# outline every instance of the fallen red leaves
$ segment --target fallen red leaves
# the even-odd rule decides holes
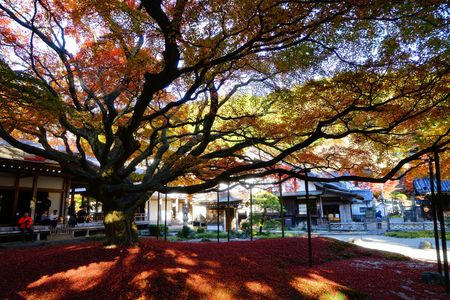
[[[105,249],[100,243],[85,243],[74,245],[0,250],[0,298],[53,299],[105,299],[132,298],[185,299],[189,298],[232,299],[252,298],[277,299],[301,299],[334,298],[363,299],[369,297],[373,299],[447,299],[443,286],[431,286],[420,283],[420,272],[435,270],[435,265],[415,261],[401,260],[392,260],[390,256],[378,251],[371,251],[321,238],[313,238],[313,268],[307,268],[307,240],[303,238],[224,243],[173,243],[149,239],[143,240],[139,248],[125,249]]]

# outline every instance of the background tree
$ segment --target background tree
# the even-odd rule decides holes
[[[265,191],[261,191],[256,193],[253,199],[253,203],[260,211],[260,215],[255,215],[255,219],[253,223],[259,226],[259,233],[261,234],[266,221],[268,221],[268,212],[272,212],[279,213],[281,212],[281,205],[278,197],[272,193]]]
[[[445,1],[268,1],[176,0],[78,1],[40,0],[16,1],[0,1],[0,136],[10,144],[27,152],[57,161],[63,169],[88,182],[88,193],[103,204],[107,243],[133,244],[137,238],[132,219],[135,210],[155,191],[192,193],[213,188],[220,183],[279,173],[302,177],[296,167],[351,169],[357,174],[341,178],[383,181],[404,173],[408,164],[433,149],[445,147],[448,143],[448,45],[449,41],[448,6]],[[434,120],[442,120],[438,131],[429,132]],[[286,162],[294,167],[286,170]],[[363,173],[373,167],[372,174]]]

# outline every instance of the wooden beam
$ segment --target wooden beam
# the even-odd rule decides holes
[[[35,218],[35,212],[37,200],[37,187],[38,177],[37,175],[33,175],[32,190],[32,198],[30,204],[30,215],[34,222]]]

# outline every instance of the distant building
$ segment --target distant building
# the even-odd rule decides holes
[[[16,225],[18,217],[25,212],[29,212],[34,220],[38,222],[42,213],[46,210],[50,212],[56,209],[60,215],[65,212],[68,202],[69,194],[71,186],[71,178],[69,174],[64,174],[57,163],[37,156],[28,154],[11,146],[1,145],[0,148],[0,226]]]
[[[420,205],[423,216],[427,219],[431,219],[431,200],[430,202],[431,189],[430,178],[417,178],[413,180],[413,183],[415,202]],[[443,206],[447,213],[448,214],[450,203],[450,180],[441,180],[442,194]],[[434,184],[434,192],[437,193],[437,183],[435,179]]]
[[[337,182],[333,183],[314,182],[310,181],[308,184],[310,201],[309,206],[313,224],[319,224],[325,222],[340,222],[345,223],[355,221],[361,221],[368,217],[373,217],[372,204],[373,195],[371,189],[362,189],[350,183]],[[294,227],[301,223],[306,221],[307,214],[305,182],[299,179],[294,178],[286,181],[282,184],[282,197],[285,210],[285,226],[290,227]],[[279,187],[273,187],[272,192],[279,195]]]

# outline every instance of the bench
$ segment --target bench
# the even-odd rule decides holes
[[[0,227],[0,238],[3,237],[20,236],[22,235],[22,231],[17,227],[12,226],[8,226],[6,227]],[[41,240],[41,234],[45,234],[46,236],[50,234],[50,226],[36,225],[34,226],[33,227],[33,234],[36,235],[36,239],[37,241]]]
[[[76,232],[86,232],[84,235],[85,237],[89,237],[92,232],[104,232],[105,228],[103,224],[103,223],[94,224],[88,223],[81,223],[74,227],[70,227],[71,236],[74,237],[75,237]]]

